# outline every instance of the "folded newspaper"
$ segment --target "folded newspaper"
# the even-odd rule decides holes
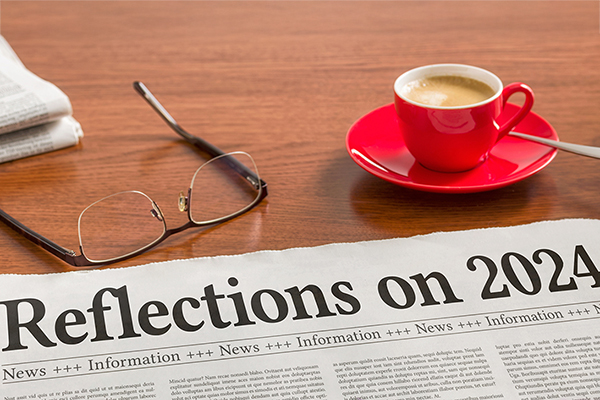
[[[51,151],[77,144],[83,132],[79,123],[71,116],[72,108],[68,97],[53,84],[44,80],[27,70],[6,40],[0,34],[0,162],[5,162]]]
[[[435,234],[406,238],[164,262],[139,267],[46,275],[0,275],[0,399],[77,400],[243,400],[266,399],[291,400],[431,400],[539,400],[543,399],[600,400],[600,220],[564,220],[514,227]]]

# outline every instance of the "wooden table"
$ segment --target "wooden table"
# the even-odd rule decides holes
[[[0,165],[0,207],[35,230],[67,248],[78,249],[77,219],[82,209],[107,194],[130,189],[145,191],[161,205],[172,226],[186,219],[176,210],[179,191],[186,190],[199,161],[197,153],[183,144],[132,89],[133,80],[143,80],[183,126],[227,151],[242,150],[253,155],[271,192],[263,203],[246,215],[207,231],[190,230],[175,236],[142,256],[113,265],[119,267],[168,260],[410,236],[437,232],[513,225],[566,218],[598,218],[600,214],[600,161],[561,152],[547,168],[528,179],[502,189],[474,194],[442,194],[421,192],[397,186],[370,175],[355,164],[346,152],[345,137],[352,123],[365,114],[393,101],[392,83],[400,73],[420,65],[444,62],[473,64],[494,71],[505,82],[526,81],[537,94],[533,110],[551,123],[563,141],[600,146],[600,50],[599,5],[598,1],[474,2],[112,2],[20,2],[1,1],[1,31],[29,69],[60,87],[71,99],[75,116],[86,132],[80,146]],[[46,273],[67,271],[71,268],[2,225],[0,229],[0,273]]]

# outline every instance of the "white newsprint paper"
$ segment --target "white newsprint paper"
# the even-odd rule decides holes
[[[81,126],[73,117],[69,116],[40,125],[0,135],[0,163],[35,155],[48,152],[75,145],[78,143],[83,134]]]
[[[78,143],[83,134],[80,124],[72,117],[72,108],[68,97],[57,87],[51,83],[40,78],[25,68],[6,40],[0,35],[0,162],[5,162],[74,145]]]
[[[357,400],[376,399],[572,399],[600,399],[600,220],[565,220],[514,227],[435,234],[408,238],[175,261],[130,268],[34,276],[0,275],[1,400],[37,399],[54,400],[119,400],[142,399],[178,400],[321,399]]]

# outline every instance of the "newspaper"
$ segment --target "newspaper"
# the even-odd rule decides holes
[[[372,399],[439,399],[472,400],[495,399],[600,399],[600,246],[600,220],[563,220],[515,227],[434,234],[407,238],[174,261],[129,268],[32,276],[0,274],[0,335],[2,379],[0,399],[91,400],[159,399],[164,400],[220,399],[225,400],[275,399],[288,400],[319,399],[361,400]]]
[[[72,108],[68,97],[54,85],[40,78],[26,69],[6,40],[0,35],[0,163],[77,144],[83,133],[80,125],[72,116]]]

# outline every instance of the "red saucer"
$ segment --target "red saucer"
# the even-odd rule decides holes
[[[487,160],[472,170],[458,173],[445,173],[432,171],[420,165],[407,150],[397,123],[397,118],[393,104],[389,104],[367,114],[354,123],[347,135],[346,144],[349,154],[358,165],[373,175],[401,186],[423,191],[453,193],[466,193],[492,190],[509,185],[529,177],[542,169],[552,161],[556,154],[556,149],[515,137],[506,136],[498,142],[492,150]],[[515,131],[551,139],[558,140],[558,136],[549,123],[531,111],[524,120],[515,127]],[[507,113],[516,112],[518,106],[506,103]]]

